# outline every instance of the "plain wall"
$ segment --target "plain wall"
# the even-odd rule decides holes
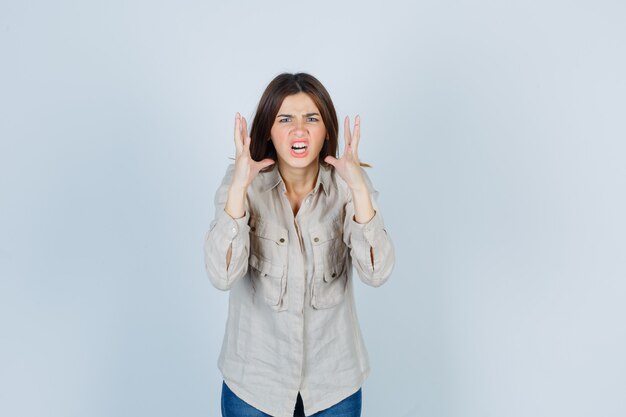
[[[55,1],[3,1],[0,13],[0,415],[36,417],[219,416],[221,378],[216,363],[226,321],[228,294],[212,287],[203,268],[203,237],[213,216],[213,196],[233,153],[232,129],[235,111],[251,118],[263,88],[277,73],[303,71],[316,75],[330,91],[340,116],[362,116],[361,158],[375,166],[368,172],[380,194],[379,204],[397,251],[397,266],[388,284],[376,289],[355,281],[359,317],[373,369],[363,388],[363,417],[569,417],[626,415],[626,133],[626,5],[619,1],[407,1],[363,2]]]

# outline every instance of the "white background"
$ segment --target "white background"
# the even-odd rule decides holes
[[[451,417],[626,416],[626,219],[626,7],[622,1],[510,1],[260,2],[214,3],[206,1],[1,1],[0,9],[0,415],[39,417],[219,416],[221,378],[216,363],[226,320],[228,294],[214,289],[205,274],[202,254],[203,236],[213,216],[213,196],[233,153],[232,128],[236,110],[251,118],[264,86],[279,72],[306,71],[318,77],[330,91],[340,116],[362,116],[361,158],[375,167],[368,172],[380,194],[379,204],[397,251],[397,265],[390,282],[376,289],[355,281],[359,315],[373,370],[363,389],[363,417]]]

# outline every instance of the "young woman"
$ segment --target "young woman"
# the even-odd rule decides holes
[[[310,74],[280,74],[270,82],[260,100],[249,135],[245,118],[236,113],[234,138],[236,151],[235,163],[229,166],[215,197],[216,212],[205,240],[205,265],[212,284],[220,290],[230,290],[228,318],[218,365],[224,380],[222,387],[222,417],[257,416],[289,417],[296,416],[361,416],[361,387],[369,373],[368,357],[359,327],[353,294],[352,270],[354,266],[362,282],[379,287],[389,278],[394,265],[394,250],[376,203],[377,194],[359,161],[360,119],[356,116],[352,132],[348,116],[344,123],[345,148],[337,160],[338,122],[334,106],[324,86]]]

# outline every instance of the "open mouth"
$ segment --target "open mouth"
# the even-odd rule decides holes
[[[302,142],[297,142],[293,144],[291,148],[294,153],[299,154],[305,153],[308,147],[306,143]]]

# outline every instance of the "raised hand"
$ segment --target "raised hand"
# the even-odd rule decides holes
[[[258,161],[253,160],[250,153],[250,147],[251,139],[248,134],[246,118],[237,113],[235,119],[235,123],[234,140],[236,148],[235,163],[235,170],[231,184],[231,187],[236,187],[245,190],[251,183],[261,170],[273,164],[273,160],[268,158]]]
[[[351,134],[349,117],[347,115],[344,120],[344,141],[345,143],[343,155],[338,159],[332,156],[325,157],[324,161],[334,166],[339,174],[352,190],[365,190],[367,186],[363,177],[358,156],[358,147],[360,139],[360,117],[358,114],[355,118],[354,128]]]
[[[234,138],[236,149],[234,174],[229,188],[228,197],[225,207],[225,211],[233,218],[242,218],[245,214],[245,201],[247,188],[262,169],[274,163],[274,161],[268,158],[258,161],[253,160],[250,153],[250,147],[251,139],[248,134],[246,119],[237,113],[235,119],[235,127]]]

